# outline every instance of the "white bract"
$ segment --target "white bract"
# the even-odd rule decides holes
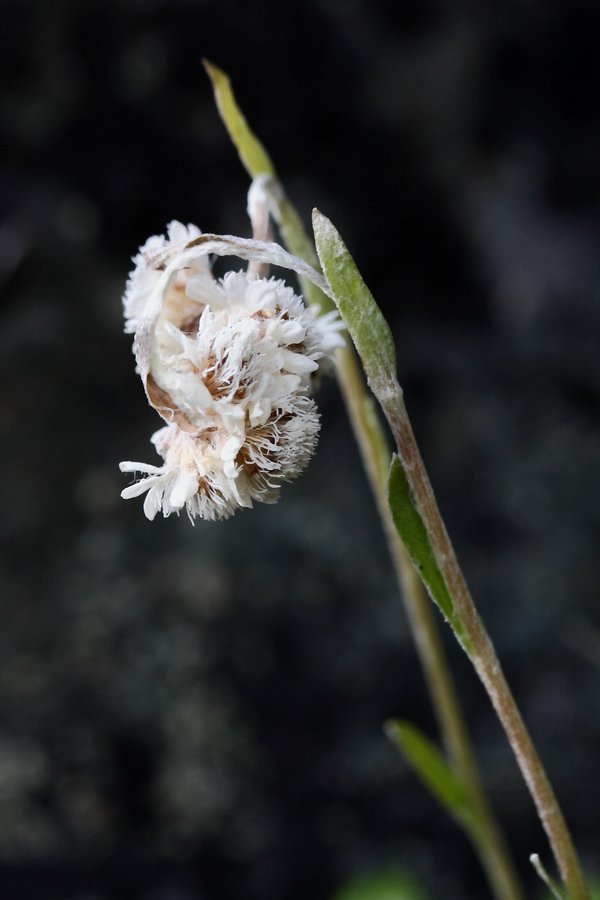
[[[318,317],[284,281],[256,275],[252,265],[272,263],[294,269],[324,288],[324,281],[310,267],[275,244],[226,236],[204,235],[194,226],[171,222],[167,237],[151,237],[134,259],[135,267],[129,278],[124,298],[125,330],[134,334],[134,352],[149,402],[167,423],[151,439],[164,462],[162,466],[122,461],[120,470],[146,476],[121,492],[126,499],[146,493],[143,512],[152,520],[161,509],[164,517],[185,508],[190,518],[223,519],[256,501],[276,502],[282,483],[299,476],[316,448],[320,422],[311,391],[311,377],[343,344],[340,320],[335,312]],[[248,271],[230,271],[217,280],[211,272],[207,253],[238,256],[252,261]]]

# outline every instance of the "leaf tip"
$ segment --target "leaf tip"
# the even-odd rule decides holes
[[[312,219],[313,231],[317,229],[326,221],[326,218],[317,207],[314,207],[312,211]]]
[[[392,743],[396,744],[400,741],[402,734],[402,722],[396,719],[388,719],[383,724],[383,731],[385,735]]]
[[[316,207],[312,210],[312,224],[314,237],[318,255],[322,265],[324,264],[322,254],[326,249],[325,244],[330,242],[338,235],[330,219],[325,215]]]
[[[201,62],[207,74],[213,83],[214,84],[217,79],[222,78],[228,81],[228,77],[225,72],[205,57],[201,57]]]

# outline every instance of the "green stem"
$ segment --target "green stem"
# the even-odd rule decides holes
[[[563,881],[572,900],[589,900],[590,896],[570,833],[542,763],[530,737],[519,710],[502,671],[496,652],[470,594],[440,513],[406,411],[402,397],[398,393],[390,403],[384,403],[384,410],[397,445],[400,459],[407,474],[415,502],[426,528],[437,563],[453,601],[455,611],[469,642],[469,655],[496,711],[535,804],[540,819],[548,837]]]

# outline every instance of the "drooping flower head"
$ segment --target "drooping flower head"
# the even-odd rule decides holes
[[[134,352],[149,402],[167,423],[151,439],[164,462],[161,466],[123,461],[121,471],[143,473],[146,477],[126,488],[121,494],[126,499],[146,493],[143,511],[150,520],[161,510],[165,517],[184,508],[191,518],[225,518],[256,501],[276,502],[282,483],[299,476],[316,448],[320,420],[311,394],[311,377],[342,343],[341,324],[335,312],[320,317],[282,280],[260,276],[268,262],[295,269],[324,287],[317,273],[275,244],[226,236],[204,235],[194,226],[171,222],[166,237],[151,237],[134,258],[135,268],[129,278],[124,296],[125,330],[134,334]],[[212,275],[207,254],[232,255],[251,260],[247,271],[229,271],[219,280]],[[260,206],[261,193],[255,185],[251,193],[253,220],[266,221]]]

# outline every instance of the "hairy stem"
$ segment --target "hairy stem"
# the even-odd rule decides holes
[[[452,598],[455,610],[470,644],[470,657],[496,711],[535,804],[540,819],[548,837],[562,878],[572,900],[589,900],[589,893],[570,833],[542,763],[530,737],[502,670],[494,648],[468,589],[440,513],[401,396],[397,395],[384,409],[398,448],[400,459],[407,474],[414,498],[426,528],[440,570]]]

